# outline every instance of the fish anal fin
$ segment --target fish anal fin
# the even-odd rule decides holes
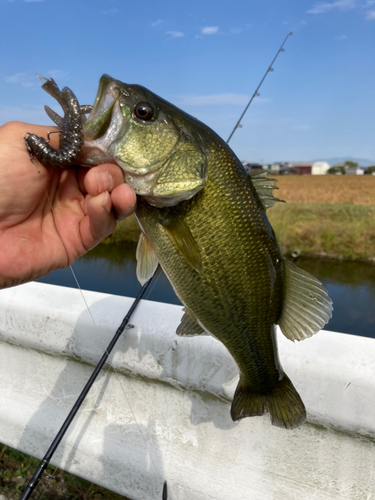
[[[192,311],[185,307],[184,309],[185,312],[177,329],[176,332],[177,335],[186,337],[190,337],[198,335],[209,335],[199,324],[195,316]]]
[[[264,394],[256,393],[252,387],[248,387],[241,377],[233,399],[231,410],[231,416],[234,421],[247,417],[254,416],[260,416],[267,412],[270,414],[271,422],[275,426],[288,429],[293,429],[301,425],[306,420],[306,412],[305,407],[298,393],[289,378],[284,374],[282,379],[278,382],[273,391],[269,394]]]
[[[202,269],[202,262],[199,249],[189,228],[183,220],[173,209],[169,209],[160,217],[159,222],[164,228],[168,236],[189,265],[196,271],[200,273]]]
[[[311,336],[321,330],[331,317],[333,308],[331,299],[329,297],[327,292],[318,279],[294,265],[283,257],[284,270],[283,289],[283,302],[281,314],[277,322],[285,336],[291,340],[302,340]]]
[[[148,281],[154,274],[158,265],[158,259],[155,253],[146,237],[142,231],[139,238],[136,252],[137,266],[136,270],[137,278],[142,285]]]

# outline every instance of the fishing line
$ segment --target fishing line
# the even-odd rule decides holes
[[[153,291],[162,274],[162,269],[160,265],[158,265],[156,270],[154,274],[151,279],[152,281],[152,283],[147,292],[147,297],[146,295],[145,300],[147,300]]]
[[[151,462],[161,480],[163,480],[163,477],[158,467],[155,462],[152,454],[148,446],[147,441],[141,429],[131,404],[128,396],[121,381],[121,375],[118,371],[113,365],[109,365],[110,369],[114,371],[117,376],[117,379],[123,392],[125,398],[128,404],[130,410],[132,414],[139,433],[143,439],[144,445],[149,456]],[[154,275],[150,278],[149,283],[153,284],[147,288],[147,295],[145,295],[144,300],[147,300],[150,295],[153,291],[162,273],[161,265],[158,265]],[[128,325],[129,328],[134,325]]]
[[[69,267],[76,283],[79,290],[82,298],[91,317],[93,323],[96,328],[98,328],[95,321],[91,311],[89,307],[83,292],[81,288],[75,273],[71,264]]]
[[[43,489],[38,498],[38,500],[41,500],[48,486],[48,482],[53,479],[55,479],[55,474],[58,468],[56,465],[55,469],[52,474],[50,474],[46,471],[45,470],[45,474],[47,477],[43,478],[46,480],[44,481],[43,482],[44,486]]]
[[[293,33],[289,32],[282,44],[278,50],[271,63],[268,67],[263,77],[257,87],[240,117],[226,142],[228,144],[233,135],[238,128],[242,128],[241,121],[251,104],[255,97],[259,96],[259,90],[263,83],[269,73],[274,71],[273,65],[277,58],[280,52],[285,52],[284,46],[287,40]]]
[[[163,480],[163,477],[155,463],[152,455],[150,451],[146,440],[141,429],[137,419],[130,403],[130,401],[121,381],[120,378],[119,374],[114,366],[110,366],[115,372],[116,374],[122,390],[134,419],[136,425],[139,433],[143,439],[144,444],[149,456],[151,462],[161,480]]]
[[[139,433],[140,434],[147,452],[149,456],[150,460],[154,467],[161,480],[163,480],[163,477],[160,472],[156,464],[150,451],[146,440],[142,432],[139,424],[134,412],[128,396],[122,384],[120,374],[117,370],[113,365],[108,364],[109,368],[113,370],[119,383],[124,396],[131,412]],[[80,285],[77,277],[75,273],[72,265],[69,265],[70,269],[83,300],[89,313],[91,318],[94,325],[97,330],[99,329],[96,323],[93,315],[85,297],[82,289]],[[152,278],[153,278],[152,288],[147,287],[147,295],[145,298],[146,301],[151,294],[161,275],[161,268],[159,264]],[[54,210],[51,203],[49,199],[50,206],[52,211]],[[134,325],[127,325],[128,328],[132,328]],[[109,357],[110,354],[106,348],[106,352]],[[149,281],[151,284],[151,279]],[[48,198],[48,192],[47,195]]]
[[[153,278],[156,277],[153,285],[147,296],[148,298],[160,276],[159,268],[150,279],[143,286],[140,292],[126,315],[112,340],[95,369],[65,421],[50,447],[46,455],[40,463],[37,469],[19,500],[27,500],[36,486],[41,476],[47,467],[52,456],[91,387],[100,371],[103,367],[117,341],[121,335],[137,305]],[[285,51],[284,46],[287,40],[293,33],[289,32],[273,59],[240,117],[226,142],[228,143],[237,129],[241,127],[241,121],[255,97],[259,96],[259,90],[269,72],[275,71],[272,66],[280,53]],[[130,403],[129,399],[121,382],[119,374],[114,366],[109,365],[114,371],[117,377],[132,414],[135,422],[151,461],[160,478],[162,477],[154,461]],[[71,271],[91,317],[94,325],[97,329],[97,326],[72,267],[70,266]],[[168,496],[167,486],[167,482],[164,480],[162,495],[162,500],[167,500]],[[46,187],[46,193],[55,221],[54,211]],[[60,235],[61,242],[65,246],[63,241]],[[56,229],[59,234],[59,232],[56,223]]]
[[[91,375],[85,386],[50,446],[45,456],[41,461],[37,469],[20,498],[20,500],[24,500],[28,499],[38,483],[43,473],[47,467],[53,455],[77,413],[88,393],[109,356],[117,341],[120,337],[129,321],[130,318],[147,288],[150,280],[143,285],[143,286],[126,315],[123,319],[121,324]]]
[[[79,396],[53,441],[44,457],[40,462],[34,474],[21,495],[20,500],[27,500],[35,489],[41,477],[46,470],[56,450],[73,420],[92,386],[114,347],[124,330],[127,326],[131,316],[148,287],[152,279],[151,277],[142,287],[112,339]],[[164,480],[156,465],[150,452],[146,441],[141,430],[120,379],[117,377],[130,409],[133,415],[134,420],[144,443],[146,450],[155,469],[161,480]],[[45,192],[50,208],[55,221],[56,230],[66,251],[65,245],[58,228],[57,220],[46,185]],[[98,328],[92,314],[72,267],[73,266],[69,266],[79,289],[82,297],[92,319],[95,328]],[[167,487],[167,481],[163,481],[162,500],[167,500],[168,496]],[[111,367],[117,375],[116,368]],[[47,488],[46,484],[41,496]],[[133,328],[133,325],[128,326]],[[55,473],[58,467],[55,468]]]

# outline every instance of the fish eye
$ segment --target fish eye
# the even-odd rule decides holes
[[[147,121],[153,118],[154,114],[154,112],[150,104],[146,102],[140,102],[135,105],[134,110],[134,115],[138,118],[144,121]]]

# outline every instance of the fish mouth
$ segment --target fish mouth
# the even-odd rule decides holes
[[[92,166],[104,163],[115,163],[108,150],[110,145],[120,137],[126,133],[129,127],[129,122],[123,114],[120,107],[119,100],[120,91],[118,85],[119,82],[107,75],[103,75],[100,80],[96,97],[91,112],[82,127],[82,131],[84,135],[84,142],[81,155],[81,160],[83,164]]]

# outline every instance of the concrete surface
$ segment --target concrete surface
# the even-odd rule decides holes
[[[278,500],[375,499],[375,462],[374,458],[375,418],[375,340],[324,331],[300,343],[292,343],[279,334],[279,348],[282,365],[304,400],[308,413],[308,423],[292,432],[272,427],[268,416],[245,419],[236,424],[231,421],[229,413],[230,403],[237,381],[237,367],[223,345],[209,337],[179,338],[174,333],[182,314],[181,307],[142,300],[131,321],[136,327],[126,330],[109,362],[116,369],[107,368],[100,376],[51,462],[56,465],[136,500],[160,499],[164,479],[168,480],[170,500]],[[0,442],[40,458],[43,456],[134,299],[83,291],[94,319],[94,323],[78,290],[37,283],[31,283],[0,292]]]

